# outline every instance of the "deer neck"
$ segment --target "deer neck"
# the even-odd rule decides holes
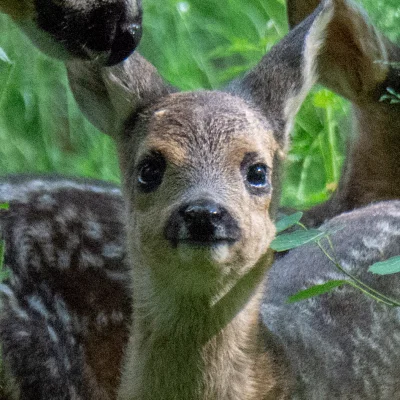
[[[399,105],[372,104],[364,107],[354,107],[358,135],[355,139],[350,159],[352,164],[347,165],[345,186],[347,190],[346,194],[352,208],[368,204],[372,201],[398,198],[400,194],[400,160],[399,156],[400,132]]]
[[[352,139],[351,146],[338,188],[331,198],[326,202],[313,208],[307,212],[303,221],[309,226],[317,226],[336,215],[377,201],[394,199],[398,199],[400,195],[400,123],[399,112],[400,106],[396,104],[392,105],[376,102],[367,102],[359,105],[353,105],[354,122],[355,126],[353,130],[356,134]]]
[[[248,282],[241,281],[226,295],[215,304],[211,298],[173,295],[161,296],[159,290],[150,294],[150,296],[160,296],[158,304],[149,299],[149,291],[145,291],[147,298],[145,302],[137,291],[134,308],[134,322],[127,354],[126,366],[123,375],[120,400],[170,400],[174,399],[205,400],[223,399],[228,400],[255,400],[280,398],[275,396],[267,397],[277,388],[277,369],[265,350],[259,314],[260,305],[264,285],[263,278],[265,268],[261,268],[248,279],[253,282],[252,288],[248,289]]]

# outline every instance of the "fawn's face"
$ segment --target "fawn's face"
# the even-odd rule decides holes
[[[69,63],[67,67],[71,86],[82,111],[100,130],[113,136],[117,141],[128,209],[127,226],[134,272],[144,288],[150,279],[153,284],[184,293],[216,293],[234,283],[255,265],[263,265],[264,256],[274,235],[274,227],[269,214],[273,190],[272,181],[279,185],[278,165],[288,147],[290,129],[299,106],[317,78],[317,57],[326,37],[326,31],[334,10],[333,0],[322,2],[311,16],[291,32],[242,78],[231,83],[227,89],[231,94],[219,92],[177,93],[164,81],[155,68],[136,52],[122,63],[110,68],[103,68],[95,63]],[[121,125],[126,127],[121,135]]]
[[[176,287],[181,284],[186,289],[200,289],[203,283],[211,284],[219,279],[223,281],[242,276],[266,251],[275,231],[269,213],[272,191],[271,181],[274,155],[278,147],[267,121],[241,99],[219,92],[171,94],[143,113],[132,127],[126,129],[135,133],[120,145],[122,168],[125,173],[125,189],[129,202],[129,218],[128,227],[135,258],[139,258],[152,269],[151,273],[162,281],[172,276]]]

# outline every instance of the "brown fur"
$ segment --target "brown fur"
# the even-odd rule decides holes
[[[372,25],[364,11],[355,4],[340,0],[338,10],[331,22],[326,44],[320,56],[319,71],[319,81],[339,94],[349,99],[353,105],[354,127],[353,138],[349,139],[350,149],[338,189],[329,201],[309,211],[304,220],[310,225],[317,225],[339,213],[367,205],[373,201],[393,199],[399,198],[400,155],[399,150],[399,142],[400,120],[399,105],[380,101],[381,96],[387,93],[385,88],[390,87],[396,90],[400,89],[398,69],[389,64],[400,60],[400,48],[391,42]],[[317,5],[319,1],[301,2],[293,0],[288,2],[289,21],[293,27],[309,12]]]
[[[7,14],[15,20],[23,19],[28,18],[32,18],[34,15],[34,6],[31,0],[0,0],[0,12]]]

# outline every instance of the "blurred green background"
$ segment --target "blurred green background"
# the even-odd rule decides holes
[[[87,176],[119,182],[118,167],[113,144],[109,138],[97,132],[81,115],[68,88],[63,64],[48,58],[37,51],[6,16],[0,15],[0,173],[33,172],[55,172],[76,176]],[[165,78],[181,89],[216,88],[252,67],[287,31],[287,26],[284,0],[189,0],[185,1],[169,0],[160,1],[144,0],[144,36],[139,51],[154,64]],[[351,128],[347,103],[326,90],[317,88],[308,98],[297,117],[287,166],[282,202],[286,205],[306,207],[326,199],[336,186],[340,173],[346,140]],[[373,20],[391,39],[400,41],[400,0],[365,0],[360,2],[367,9]]]

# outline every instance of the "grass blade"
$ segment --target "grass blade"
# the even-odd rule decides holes
[[[337,287],[339,287],[345,284],[348,284],[348,281],[344,280],[332,280],[323,284],[315,285],[308,288],[300,291],[293,295],[288,298],[287,303],[293,303],[308,299],[316,296],[324,294],[332,290]]]
[[[290,233],[282,234],[277,236],[272,242],[270,246],[274,251],[280,252],[292,249],[303,245],[312,242],[314,242],[326,235],[326,232],[315,229],[308,230],[300,230]]]

